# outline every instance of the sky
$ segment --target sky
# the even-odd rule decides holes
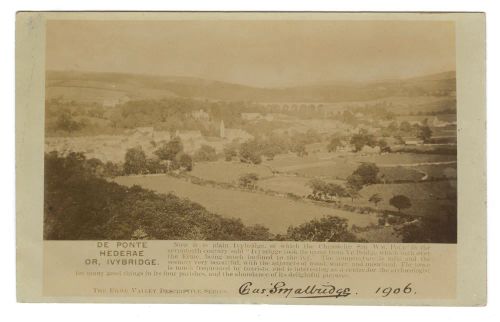
[[[455,70],[455,43],[454,24],[450,22],[434,21],[308,21],[301,20],[263,21],[252,20],[238,21],[207,20],[189,21],[105,21],[65,20],[67,21],[48,21],[46,37],[46,69],[53,70],[112,72],[195,77],[262,87],[275,87],[336,81],[366,81],[405,78]]]

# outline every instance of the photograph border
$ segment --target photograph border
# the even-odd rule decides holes
[[[42,250],[43,200],[44,99],[45,65],[45,35],[44,24],[47,19],[63,16],[68,19],[179,19],[198,17],[217,19],[221,16],[240,16],[244,18],[265,16],[270,19],[285,18],[303,19],[307,18],[352,20],[370,17],[382,20],[382,16],[401,19],[455,20],[456,26],[456,71],[457,83],[458,199],[457,288],[457,298],[453,300],[424,300],[412,305],[484,305],[486,301],[486,199],[485,66],[485,16],[480,13],[285,13],[274,13],[166,12],[133,12],[121,13],[116,12],[86,13],[82,12],[50,13],[21,12],[17,14],[16,29],[16,131],[17,217],[17,276],[18,300],[23,302],[80,301],[97,302],[101,299],[53,299],[43,297],[41,290],[43,254]],[[133,298],[112,298],[103,302],[149,302],[148,300]],[[362,301],[353,299],[351,304],[363,304]],[[388,300],[382,304],[402,304]],[[169,298],[159,302],[176,302]],[[193,302],[184,298],[178,302]]]

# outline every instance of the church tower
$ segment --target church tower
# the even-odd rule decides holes
[[[221,120],[220,125],[220,136],[221,138],[225,138],[225,128],[223,120]]]

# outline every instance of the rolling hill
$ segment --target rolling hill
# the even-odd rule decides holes
[[[211,80],[188,77],[158,76],[116,73],[77,72],[73,71],[46,71],[46,99],[59,97],[68,100],[109,104],[122,100],[147,99],[154,99],[170,97],[183,97],[213,100],[242,101],[269,102],[338,102],[365,101],[394,96],[412,97],[417,96],[443,96],[454,95],[455,89],[455,72],[448,72],[401,80],[387,80],[375,82],[358,83],[346,82],[333,82],[281,88],[262,88]]]

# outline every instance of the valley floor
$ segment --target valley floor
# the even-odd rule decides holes
[[[209,210],[223,216],[240,218],[246,225],[260,224],[269,228],[272,233],[284,233],[290,225],[296,226],[315,218],[331,215],[348,219],[350,225],[365,227],[371,224],[377,224],[377,217],[373,215],[355,213],[303,201],[267,195],[262,193],[212,187],[194,184],[182,179],[171,177],[167,175],[159,175],[145,176],[135,176],[119,177],[115,179],[117,183],[128,186],[137,185],[161,193],[172,193],[180,197],[189,199],[200,204]]]

